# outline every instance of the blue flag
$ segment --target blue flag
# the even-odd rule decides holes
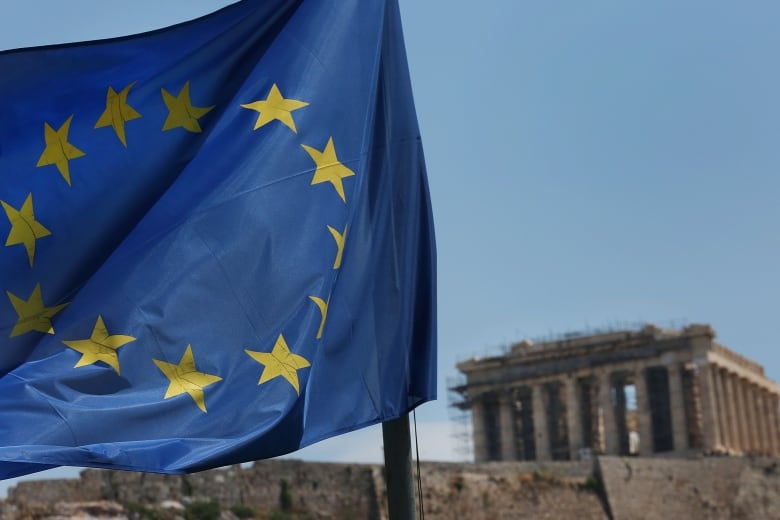
[[[246,0],[194,21],[136,37],[0,52],[0,384],[0,479],[63,465],[180,473],[280,455],[337,434],[398,417],[436,396],[435,246],[428,186],[395,0]]]

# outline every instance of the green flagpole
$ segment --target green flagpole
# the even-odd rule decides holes
[[[389,520],[417,520],[412,476],[411,453],[411,446],[409,416],[406,414],[396,419],[384,422],[382,426],[384,447],[385,473],[387,493]]]

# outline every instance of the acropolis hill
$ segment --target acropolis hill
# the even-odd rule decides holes
[[[776,458],[721,457],[675,458],[599,457],[588,461],[562,462],[423,463],[421,467],[425,517],[432,520],[505,520],[521,518],[560,520],[616,520],[723,519],[766,520],[780,518],[780,469]],[[0,502],[0,520],[35,519],[66,519],[233,520],[241,518],[275,519],[386,520],[387,513],[382,466],[374,465],[312,463],[292,460],[268,460],[246,467],[233,467],[183,476],[174,476],[85,469],[78,480],[24,482],[10,489],[7,500]]]

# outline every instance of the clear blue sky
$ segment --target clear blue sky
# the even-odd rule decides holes
[[[438,238],[439,272],[439,401],[419,409],[421,454],[437,458],[454,457],[446,418],[446,377],[453,375],[455,362],[524,338],[633,321],[712,323],[721,342],[764,365],[770,378],[780,380],[780,358],[776,329],[780,306],[780,68],[778,64],[780,4],[769,0],[752,2],[655,0],[651,2],[608,0],[598,2],[499,0],[476,3],[457,0],[400,0],[416,102],[426,153]],[[230,0],[102,2],[97,0],[6,0],[0,20],[0,49],[122,35],[160,27],[214,11]],[[301,455],[314,459],[379,460],[381,439],[376,428],[306,449]]]

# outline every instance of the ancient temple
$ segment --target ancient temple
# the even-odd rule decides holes
[[[714,330],[708,325],[691,325],[681,329],[665,330],[649,325],[637,330],[568,337],[536,344],[526,340],[514,345],[503,355],[471,359],[458,364],[458,368],[465,376],[465,383],[453,389],[463,397],[457,405],[472,412],[474,460],[570,460],[586,457],[594,453],[649,456],[662,455],[683,456],[694,453],[712,453],[780,455],[779,393],[777,384],[765,377],[764,368],[716,342]]]

